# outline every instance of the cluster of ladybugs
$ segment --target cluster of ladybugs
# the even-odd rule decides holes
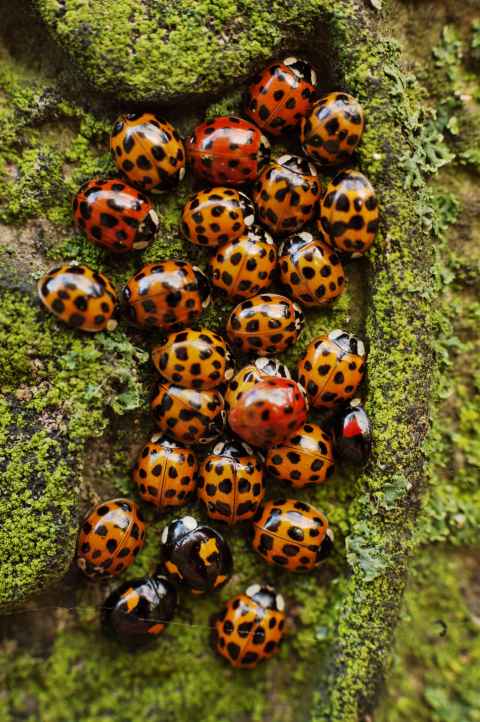
[[[308,404],[319,410],[333,410],[330,426],[339,456],[355,463],[365,463],[370,451],[370,423],[362,407],[353,399],[364,374],[366,354],[362,340],[338,330],[312,340],[299,362],[295,382],[286,367],[270,357],[294,345],[303,327],[303,311],[290,297],[308,307],[332,302],[346,286],[339,252],[347,258],[364,253],[374,241],[379,211],[372,186],[361,173],[349,169],[338,174],[323,193],[316,165],[337,165],[349,159],[362,134],[364,119],[361,105],[346,93],[333,93],[316,100],[315,73],[307,62],[290,57],[265,69],[248,88],[244,110],[255,124],[238,117],[218,117],[198,125],[184,145],[173,125],[149,113],[122,116],[115,122],[110,147],[121,177],[111,180],[93,179],[81,187],[73,203],[76,225],[95,243],[117,254],[148,247],[159,227],[151,201],[140,191],[163,192],[173,188],[184,175],[187,160],[196,179],[210,185],[190,198],[182,212],[181,231],[191,243],[211,249],[210,280],[196,267],[177,259],[143,265],[122,291],[122,307],[131,324],[144,329],[160,329],[168,335],[152,349],[152,361],[161,378],[150,406],[159,432],[143,447],[132,473],[140,499],[163,511],[179,507],[199,497],[209,518],[230,524],[249,521],[253,548],[268,562],[290,571],[311,571],[330,552],[333,537],[325,515],[303,500],[279,499],[264,503],[264,472],[299,489],[323,483],[335,470],[331,435],[307,418]],[[162,574],[121,584],[105,601],[102,616],[105,627],[124,642],[138,644],[159,634],[175,614],[177,582],[199,595],[221,587],[232,574],[232,553],[220,533],[186,515],[167,524],[162,533]],[[285,615],[283,598],[270,587],[255,585],[230,601],[214,621],[215,649],[237,667],[252,667],[275,652],[282,636]],[[102,502],[83,520],[78,546],[78,565],[90,579],[114,576],[128,568],[144,545],[145,526],[136,504],[127,498]],[[74,328],[95,332],[114,327],[118,305],[115,290],[105,275],[71,262],[51,270],[39,282],[40,299],[51,312]],[[226,335],[234,352],[258,356],[236,374],[225,338],[210,330],[189,328],[210,300],[210,283],[223,295],[238,302],[227,322]],[[270,147],[260,128],[275,136],[298,131],[305,157],[286,155],[269,162]],[[277,269],[287,296],[267,291]],[[218,442],[200,462],[193,447]],[[252,199],[235,188],[252,183]],[[314,221],[313,233],[302,230],[308,221]],[[283,238],[278,252],[271,234]],[[230,434],[218,441],[229,423]]]

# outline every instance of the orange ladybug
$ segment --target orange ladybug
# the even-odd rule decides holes
[[[364,128],[364,112],[359,102],[349,94],[341,92],[335,92],[322,97],[314,104],[310,114],[302,119],[300,138],[303,150],[306,156],[316,163],[329,165],[342,163],[348,160],[360,141]]]
[[[332,439],[318,424],[307,422],[281,444],[268,449],[266,460],[266,470],[272,477],[287,481],[292,487],[297,488],[313,487],[326,481],[334,473],[335,467]]]
[[[103,502],[95,507],[85,518],[82,524],[78,542],[77,555],[77,565],[89,578],[97,578],[115,576],[123,571],[132,564],[144,545],[145,529],[142,515],[136,504],[129,499],[119,498]]]
[[[152,412],[157,425],[163,433],[167,433],[179,442],[187,444],[207,444],[216,439],[223,432],[226,421],[223,397],[217,390],[201,391],[182,388],[173,384],[164,384],[160,383],[151,404]]]
[[[181,231],[185,238],[196,245],[207,247],[214,247],[227,242],[233,241],[243,235],[254,224],[255,214],[255,209],[252,201],[243,193],[231,188],[221,187],[215,187],[208,190],[201,190],[192,196],[183,209],[181,225]]]
[[[38,282],[38,291],[39,297],[45,308],[72,328],[89,332],[112,331],[117,327],[118,323],[113,317],[117,304],[117,296],[113,285],[105,275],[86,266],[72,262],[52,267]]]

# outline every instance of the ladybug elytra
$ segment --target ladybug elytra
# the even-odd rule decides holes
[[[152,504],[158,509],[164,511],[187,504],[194,498],[197,483],[196,476],[198,465],[196,458],[192,450],[177,443],[159,434],[154,434],[139,454],[132,471],[132,478],[137,487],[137,491],[144,502]]]
[[[289,571],[310,571],[320,564],[329,554],[333,546],[333,534],[329,526],[328,521],[324,514],[311,505],[295,499],[278,499],[266,503],[259,511],[253,521],[253,529],[252,546],[268,563],[277,565]]]
[[[106,634],[127,645],[135,648],[149,643],[162,633],[174,616],[177,604],[177,593],[175,587],[163,576],[157,575],[152,577],[130,580],[123,583],[112,592],[103,603],[101,613],[102,627]]]
[[[263,499],[265,491],[263,480],[263,468],[259,458],[248,445],[237,441],[230,440],[218,443],[200,465],[198,480],[198,497],[204,504],[209,517],[232,525],[240,521],[244,521],[252,517],[256,512]]]
[[[234,406],[240,399],[245,392],[253,387],[256,383],[269,377],[291,378],[290,372],[287,366],[275,359],[270,357],[258,357],[254,362],[242,368],[230,381],[224,397],[227,409]]]
[[[204,122],[196,127],[186,144],[187,153],[193,174],[200,179],[215,184],[241,185],[256,179],[262,167],[269,158],[270,146],[267,140],[256,126],[245,120],[234,116],[220,116]]]
[[[308,421],[282,443],[268,449],[266,460],[266,471],[275,478],[284,480],[297,489],[319,484],[331,477],[334,472],[335,466],[332,441],[328,434],[318,425]]]
[[[278,135],[295,131],[301,120],[311,109],[316,93],[315,84],[317,79],[315,71],[307,61],[294,57],[287,57],[283,61],[274,63],[270,65],[254,78],[246,93],[244,102],[245,112],[260,128],[273,135]]]
[[[277,652],[282,639],[286,616],[284,598],[271,587],[254,584],[249,587],[246,592],[228,600],[223,610],[213,617],[212,643],[216,652],[223,657],[235,668],[254,668],[260,662],[268,659]]]
[[[147,192],[158,193],[170,190],[182,180],[185,174],[185,150],[181,139],[176,129],[167,121],[153,113],[134,113],[120,116],[115,122],[110,141],[112,155],[119,171],[125,175],[132,184]]]
[[[136,504],[129,499],[119,498],[103,502],[95,507],[83,520],[78,541],[77,556],[77,565],[89,578],[98,578],[117,575],[133,563],[144,544],[145,528],[142,515]]]
[[[223,432],[226,421],[223,396],[216,390],[202,391],[183,388],[173,384],[160,383],[151,404],[152,411],[156,424],[163,433],[168,434],[181,443],[190,444],[207,444],[216,439]]]
[[[84,184],[77,193],[73,202],[74,217],[77,227],[83,231],[91,242],[112,252],[119,254],[134,250],[143,250],[151,243],[159,227],[158,217],[151,203],[141,192],[118,179],[106,180],[95,178]]]
[[[335,92],[319,99],[314,105],[309,115],[302,119],[300,137],[303,151],[313,162],[330,165],[347,161],[359,143],[364,129],[364,115],[362,107],[354,97],[345,93]]]
[[[353,397],[363,378],[365,369],[366,353],[365,346],[362,340],[341,330],[334,330],[326,336],[321,336],[313,340],[298,363],[298,379],[301,385],[305,388],[311,404],[316,408],[331,408],[343,401],[348,400]]]
[[[112,317],[117,308],[117,296],[113,285],[105,275],[86,266],[72,263],[52,267],[38,282],[38,292],[40,300],[47,309],[70,327],[89,332],[113,331],[119,323]]]
[[[182,233],[186,239],[195,244],[206,247],[215,247],[219,245],[236,239],[243,235],[254,222],[255,216],[255,209],[252,201],[243,193],[231,188],[221,187],[215,187],[208,190],[202,190],[191,197],[183,209],[181,227]]]
[[[226,583],[231,575],[233,568],[233,560],[229,546],[220,534],[210,527],[198,524],[197,520],[190,516],[186,516],[171,522],[163,530],[161,539],[163,567],[169,579],[189,587],[193,594],[202,594],[218,589]]]

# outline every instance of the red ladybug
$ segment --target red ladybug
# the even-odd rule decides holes
[[[103,180],[95,178],[82,185],[73,202],[74,218],[77,227],[83,231],[91,242],[112,252],[120,254],[135,250],[145,249],[152,241],[159,227],[158,217],[150,201],[139,191],[120,180]]]
[[[242,395],[238,402],[229,410],[228,421],[231,428],[237,435],[249,444],[256,447],[271,446],[281,443],[298,429],[306,421],[308,408],[305,394],[302,388],[293,380],[276,377],[273,377],[260,381]]]
[[[213,184],[221,184],[239,185],[254,181],[262,168],[268,160],[270,152],[270,144],[257,127],[245,120],[234,116],[220,116],[200,124],[194,130],[186,145],[187,153],[194,175],[200,179]]]
[[[334,439],[335,449],[340,458],[353,464],[360,465],[364,465],[370,457],[372,444],[372,430],[369,418],[361,404],[360,399],[353,399],[347,407],[342,409],[334,421]]]
[[[317,79],[315,71],[309,63],[304,60],[294,57],[288,57],[282,61],[271,64],[261,73],[254,77],[252,83],[246,92],[244,106],[245,112],[259,127],[273,135],[285,134],[296,130],[302,118],[310,112],[316,93],[315,84]]]

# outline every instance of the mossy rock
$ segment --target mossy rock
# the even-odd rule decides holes
[[[323,13],[323,3],[313,0],[278,0],[268,4],[254,0],[204,0],[192,3],[188,0],[119,0],[114,3],[106,3],[101,0],[33,0],[35,5],[56,40],[74,59],[78,70],[101,91],[122,96],[125,101],[172,103],[209,95],[230,89],[276,52],[284,49],[301,47],[303,38]]]
[[[366,394],[375,432],[374,458],[364,473],[340,468],[335,480],[307,496],[330,516],[337,540],[334,556],[317,573],[295,577],[265,567],[248,549],[240,531],[230,532],[236,566],[234,578],[219,596],[197,601],[183,595],[179,615],[156,647],[133,659],[98,634],[98,607],[107,590],[69,576],[41,598],[60,607],[73,607],[73,615],[59,608],[55,628],[40,635],[41,651],[33,658],[31,648],[2,650],[5,680],[12,692],[5,696],[5,722],[20,718],[106,722],[148,721],[153,717],[182,722],[198,717],[207,722],[235,722],[244,718],[282,722],[304,719],[326,722],[356,722],[374,708],[400,609],[410,556],[416,544],[415,525],[419,505],[427,487],[423,443],[428,427],[433,361],[432,306],[439,288],[432,253],[433,238],[424,217],[430,208],[423,175],[449,154],[443,143],[425,132],[422,90],[413,76],[406,77],[398,44],[391,40],[390,26],[372,3],[355,0],[318,0],[305,5],[273,4],[262,49],[256,48],[256,34],[245,40],[245,58],[228,48],[211,54],[226,69],[206,80],[205,65],[190,55],[181,93],[203,95],[187,112],[180,109],[167,114],[186,134],[200,118],[209,92],[227,91],[260,58],[299,46],[323,70],[322,89],[341,87],[358,96],[367,111],[368,127],[355,161],[376,185],[382,209],[381,231],[369,258],[348,265],[349,291],[333,309],[307,315],[307,333],[288,359],[291,363],[312,336],[338,326],[368,336],[371,348]],[[87,79],[97,73],[98,92],[80,83],[66,88],[68,60],[51,47],[42,25],[33,26],[24,4],[14,24],[6,0],[2,0],[11,34],[1,70],[6,99],[0,118],[6,143],[0,151],[5,174],[4,196],[0,204],[0,220],[11,226],[42,222],[43,233],[33,234],[29,249],[41,272],[51,260],[73,256],[104,271],[120,286],[142,259],[114,260],[72,233],[70,199],[77,186],[93,174],[112,172],[107,135],[115,111],[110,94],[119,73],[118,57],[92,42],[80,56],[81,35],[72,30],[83,13],[96,4],[67,1],[54,21],[57,2],[36,2],[48,24],[55,22]],[[39,412],[45,400],[66,422],[65,479],[73,472],[81,490],[72,503],[80,513],[96,498],[132,493],[129,466],[151,430],[147,400],[153,376],[146,361],[151,340],[122,326],[112,335],[100,334],[92,339],[65,329],[32,305],[30,292],[13,291],[12,304],[23,312],[14,314],[4,343],[15,361],[8,394],[14,393],[29,369],[25,359],[49,358],[41,383],[50,383],[49,395],[24,400],[25,413]],[[279,656],[259,670],[237,675],[208,650],[208,617],[222,601],[259,577],[275,584],[288,599],[290,634]],[[177,194],[156,202],[163,230],[142,260],[151,261],[169,256],[194,257],[202,265],[206,259],[177,236],[181,204],[191,189],[186,181]],[[147,70],[158,75],[155,97],[142,69],[121,81],[122,100],[178,97],[177,78],[169,86],[159,68],[176,67],[170,56]],[[158,558],[161,524],[151,524],[146,547],[127,576],[133,577],[154,571]],[[23,625],[35,630],[37,596],[31,605],[5,623],[7,640]],[[238,109],[238,91],[209,106],[207,114]],[[202,321],[221,328],[228,309],[217,301]],[[23,264],[29,248],[10,244],[5,252],[11,266]],[[159,3],[135,3],[132,23]],[[243,3],[246,18],[263,14],[262,3]],[[197,8],[230,11],[236,3],[201,3]],[[402,11],[403,3],[383,2],[387,19]],[[24,48],[21,19],[27,17],[33,41]],[[22,599],[40,592],[40,585],[28,578]],[[114,5],[104,3],[95,24],[111,14]],[[185,27],[199,17],[192,8],[184,13]],[[115,54],[128,47],[111,34]],[[69,547],[59,567],[65,568],[73,548]],[[43,341],[27,352],[32,335]],[[120,19],[129,2],[118,5]]]

